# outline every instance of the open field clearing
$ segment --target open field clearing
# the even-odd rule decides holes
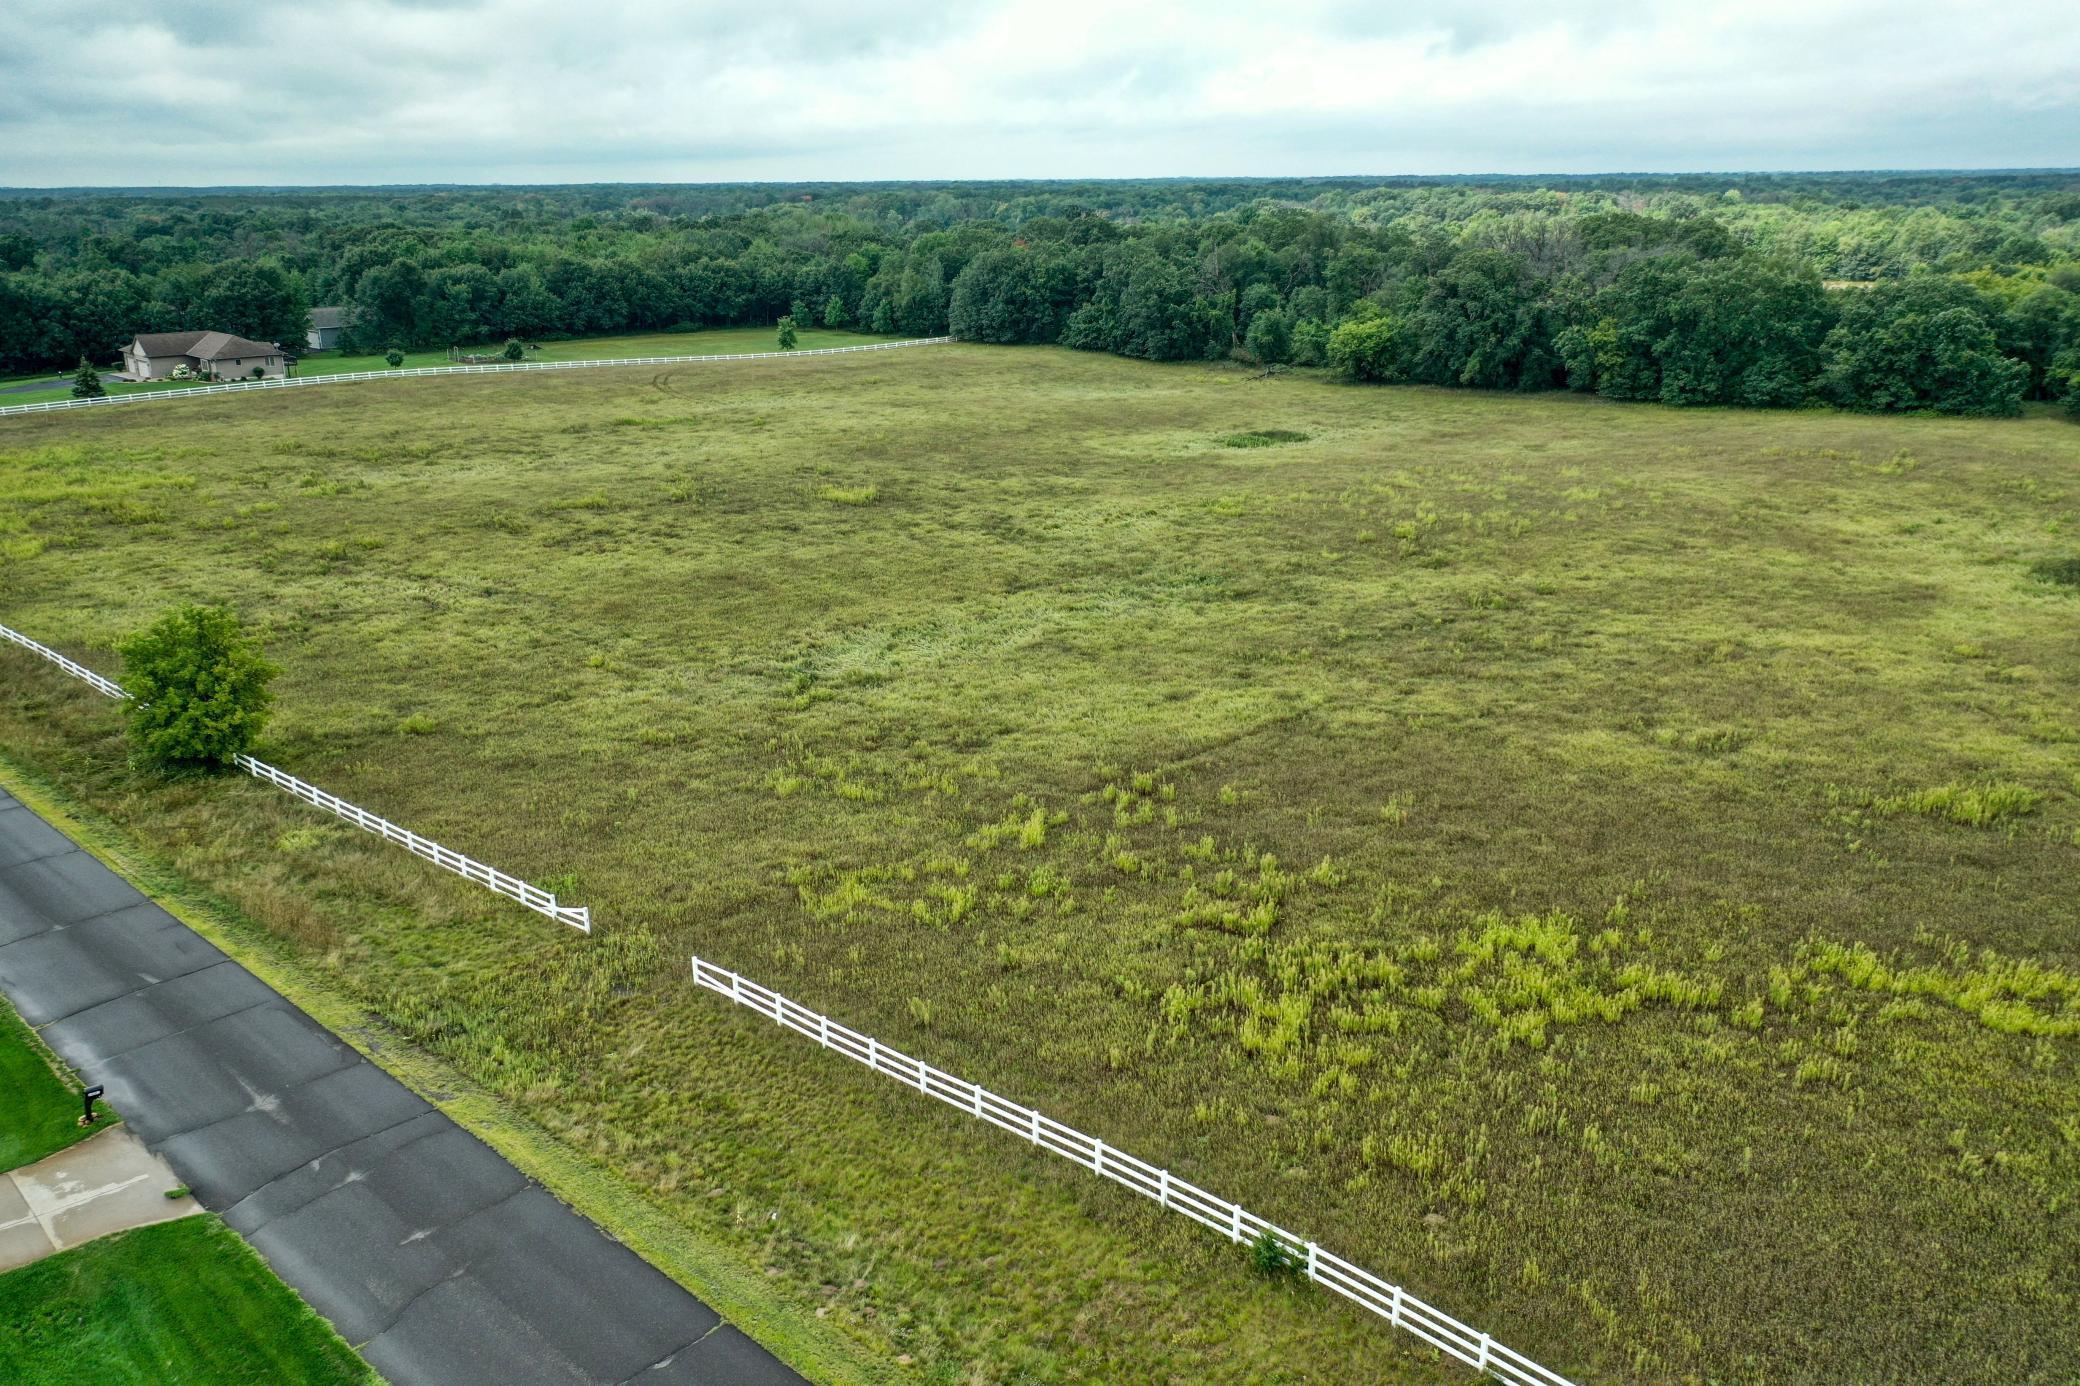
[[[0,619],[114,675],[113,640],[180,600],[227,600],[260,626],[284,672],[264,759],[593,909],[590,939],[525,913],[246,779],[165,784],[131,768],[116,707],[19,650],[0,648],[0,750],[294,951],[307,979],[366,1008],[374,1035],[448,1061],[835,1329],[939,1382],[1464,1380],[1348,1304],[1261,1281],[1218,1239],[787,1035],[688,983],[694,951],[1293,1227],[1578,1380],[2053,1382],[2080,1376],[2080,640],[2080,431],[2069,424],[1665,410],[1582,399],[1374,389],[1056,351],[949,346],[817,360],[409,383],[9,421],[0,431]]]

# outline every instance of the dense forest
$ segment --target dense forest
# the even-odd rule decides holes
[[[1519,390],[1565,388],[1667,402],[2013,415],[2029,400],[2061,400],[2080,416],[2080,173],[1904,174],[988,183],[69,191],[0,193],[0,373],[110,360],[134,332],[207,328],[297,343],[312,305],[351,304],[356,347],[420,347],[777,321],[995,342],[1049,343],[1159,360],[1221,358],[1335,368],[1356,379]]]

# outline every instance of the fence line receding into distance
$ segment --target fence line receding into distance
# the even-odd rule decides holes
[[[162,390],[129,392],[82,399],[65,399],[0,407],[0,416],[36,413],[226,393],[284,389],[336,383],[433,376],[583,369],[620,366],[678,365],[731,361],[785,359],[899,349],[952,342],[951,336],[837,347],[768,352],[588,359],[567,361],[517,362],[392,369],[238,381]]]
[[[1297,1268],[1311,1281],[1355,1303],[1493,1379],[1514,1386],[1574,1386],[1568,1379],[1464,1324],[1400,1288],[1245,1209],[1033,1110],[879,1043],[730,970],[693,957],[692,980],[852,1060],[1109,1179],[1240,1244],[1252,1244],[1269,1233],[1297,1260]]]
[[[550,918],[590,934],[589,908],[561,904],[552,893],[444,846],[344,800],[252,756],[240,754],[234,763],[246,772],[340,818],[354,826],[402,846],[414,854]],[[0,624],[0,637],[41,657],[105,695],[119,700],[132,696],[118,684],[13,629]]]

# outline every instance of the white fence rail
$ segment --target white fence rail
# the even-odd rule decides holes
[[[562,905],[553,893],[434,842],[253,757],[241,753],[234,762],[246,772],[387,841],[393,842],[446,870],[488,888],[554,920],[590,934],[589,908]],[[45,659],[109,697],[126,700],[131,695],[119,685],[10,628],[0,624],[0,637]]]
[[[951,342],[951,336],[839,347],[767,352],[590,359],[566,361],[516,362],[360,371],[197,385],[174,389],[129,392],[82,399],[66,399],[0,407],[0,416],[17,415],[228,393],[286,389],[335,383],[433,376],[567,370],[622,366],[679,365],[729,361],[783,359],[891,350]]]
[[[1268,1232],[1295,1257],[1307,1279],[1353,1302],[1491,1378],[1515,1386],[1574,1386],[1569,1380],[1361,1268],[1288,1231],[1099,1140],[877,1042],[736,973],[696,957],[691,960],[694,981],[854,1061],[1088,1169],[1240,1243],[1253,1243]]]
[[[0,625],[0,637],[33,653],[54,664],[70,675],[87,683],[105,696],[121,699],[130,696],[118,684],[90,670],[50,648],[4,625]]]

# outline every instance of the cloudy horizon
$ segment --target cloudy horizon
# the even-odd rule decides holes
[[[541,0],[369,0],[312,8],[247,9],[205,4],[106,14],[32,0],[0,16],[0,186],[23,187],[1267,177],[2039,168],[2080,165],[2080,27],[2047,2],[1985,10],[1952,3],[1891,6],[1852,0],[1668,5],[1427,1],[1384,14],[1333,0],[1277,6],[1026,4],[848,6],[834,3],[553,5]]]

